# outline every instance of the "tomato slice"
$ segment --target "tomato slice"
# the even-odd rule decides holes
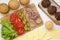
[[[16,26],[18,25],[13,24],[13,27],[15,31],[18,31],[19,27]]]
[[[18,15],[17,13],[12,13],[10,16],[10,21],[13,23],[17,21],[20,21],[18,22],[23,21],[18,19],[21,19]]]
[[[10,20],[13,25],[14,30],[18,33],[17,34],[21,35],[22,34],[25,32],[24,27],[24,25],[21,19],[16,12],[10,15]]]
[[[13,12],[10,16],[10,17],[11,20],[9,21],[13,22],[16,18],[17,15],[14,13]]]
[[[20,35],[24,34],[25,32],[26,31],[22,28],[20,28],[17,33]]]
[[[16,27],[19,28],[24,28],[24,24],[20,24],[16,23],[18,24],[13,24],[16,29]]]

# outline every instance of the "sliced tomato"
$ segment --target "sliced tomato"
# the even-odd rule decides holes
[[[18,15],[17,13],[14,13],[10,15],[10,20],[13,25],[14,30],[18,33],[17,34],[21,35],[22,34],[25,32],[24,29],[24,25],[21,19]]]
[[[19,27],[16,26],[18,25],[13,24],[13,27],[15,31],[18,31]]]
[[[24,28],[24,24],[13,24],[16,29],[20,28]]]
[[[14,21],[12,22],[14,23],[19,24],[23,23],[22,22],[20,18],[18,18]]]
[[[21,19],[18,15],[17,13],[12,13],[10,16],[10,21],[13,23],[17,21],[22,21],[18,19]]]
[[[20,35],[24,34],[25,32],[26,31],[22,28],[20,28],[17,33]]]
[[[11,20],[9,21],[13,22],[16,18],[17,14],[16,16],[16,13],[12,13],[10,16],[10,18]]]

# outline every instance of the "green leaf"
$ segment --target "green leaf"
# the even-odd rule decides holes
[[[3,26],[4,26],[11,31],[13,31],[12,28],[13,27],[11,23],[10,22],[6,20],[2,20],[1,22]]]
[[[18,36],[15,31],[14,29],[13,31],[13,26],[12,25],[9,21],[5,20],[2,20],[1,23],[2,23],[2,27],[1,31],[2,37],[6,40],[10,40],[17,37]]]

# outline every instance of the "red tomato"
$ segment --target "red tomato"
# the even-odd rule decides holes
[[[17,18],[14,22],[14,23],[19,24],[20,24],[22,23],[21,19]]]
[[[14,13],[13,12],[10,16],[10,21],[13,22],[16,18],[17,15]]]
[[[20,28],[17,33],[20,35],[24,34],[25,32],[26,31],[22,28]]]
[[[18,24],[19,29],[20,27],[23,28],[24,28],[24,24],[21,22],[22,23]]]
[[[24,24],[13,24],[14,28],[14,29],[18,30],[20,28],[24,28]]]
[[[10,20],[13,25],[14,30],[16,30],[16,32],[20,35],[24,33],[24,25],[21,19],[18,15],[17,13],[14,13],[10,15]]]
[[[12,13],[10,16],[10,20],[13,24],[14,20],[16,23],[17,19],[19,21],[22,21],[18,19],[21,19],[18,15],[17,13]]]

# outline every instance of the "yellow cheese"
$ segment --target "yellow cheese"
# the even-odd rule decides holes
[[[33,40],[37,40],[39,38],[38,35],[39,37],[38,32],[37,30],[34,30],[33,35]]]
[[[51,31],[47,31],[45,35],[43,36],[42,40],[47,40],[51,38],[59,38],[59,31],[57,30],[49,30]]]
[[[27,33],[13,40],[46,40],[52,38],[58,38],[59,37],[58,30],[53,30],[49,31],[38,28],[37,29]]]
[[[57,30],[51,30],[50,33],[51,38],[59,38],[59,31]]]
[[[25,34],[24,35],[14,39],[15,40],[37,40],[43,37],[43,36],[45,32],[45,31],[39,28],[37,28],[37,29],[31,32],[29,32]]]
[[[33,32],[30,32],[24,35],[26,36],[23,36],[27,38],[24,40],[33,40]]]
[[[41,40],[46,33],[46,30],[40,29],[37,30],[38,34],[38,36]]]
[[[34,32],[33,34],[34,38],[34,40],[41,40],[41,39],[44,35],[46,31],[39,28],[37,28]]]
[[[31,32],[27,33],[26,34],[19,37],[13,40],[33,40],[33,33]]]
[[[42,38],[42,40],[47,40],[51,38],[50,34],[47,30],[46,32]]]

